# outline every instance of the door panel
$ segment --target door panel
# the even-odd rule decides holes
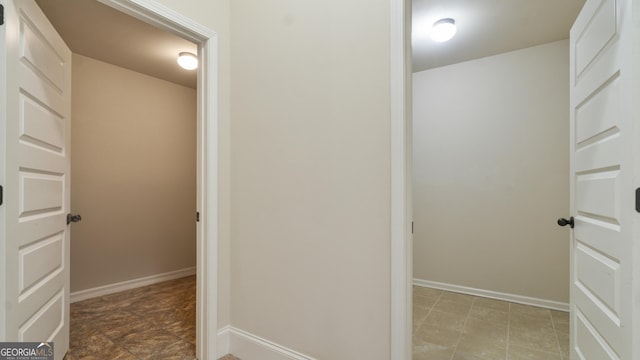
[[[616,34],[617,30],[616,17],[616,1],[595,1],[584,6],[584,12],[589,14],[589,24],[575,31],[575,70],[577,74],[581,74],[590,63],[596,58],[598,54],[605,46]]]
[[[40,281],[50,275],[54,275],[61,270],[63,265],[61,260],[64,258],[64,233],[59,233],[41,241],[25,246],[19,250],[19,293],[23,294],[36,285]]]
[[[19,119],[20,123],[20,138],[22,142],[29,143],[35,147],[39,147],[59,154],[63,152],[64,148],[64,119],[50,109],[43,106],[36,101],[20,94],[20,111],[23,116]]]
[[[631,221],[633,202],[630,196],[633,186],[632,128],[631,105],[626,94],[629,94],[631,45],[630,6],[634,0],[587,0],[571,31],[570,45],[571,133],[571,210],[575,217],[575,227],[572,234],[571,274],[571,357],[577,359],[635,359],[632,348],[632,319],[633,229]]]
[[[54,341],[55,359],[62,359],[69,346],[69,228],[66,224],[66,215],[69,211],[70,167],[69,149],[70,141],[70,115],[71,53],[33,0],[9,0],[6,6],[6,80],[7,84],[6,139],[6,251],[4,255],[6,296],[5,312],[6,316],[5,334],[8,341]]]
[[[60,93],[64,92],[65,64],[64,59],[55,48],[55,44],[52,44],[41,31],[35,23],[36,19],[32,19],[28,13],[22,13],[20,24],[20,57],[24,64],[35,72],[41,80],[48,81]]]
[[[605,138],[613,136],[619,133],[618,121],[619,117],[618,115],[619,107],[616,105],[620,98],[620,83],[617,76],[591,97],[581,104],[576,111],[576,143],[578,150],[595,143]],[[600,113],[600,109],[611,113],[604,114]]]
[[[589,295],[609,317],[616,322],[619,322],[620,304],[620,264],[608,257],[603,253],[586,246],[579,242],[576,248],[576,263],[577,277],[576,281],[581,285],[582,291]]]
[[[43,174],[31,171],[19,171],[21,193],[20,194],[19,216],[21,220],[25,220],[31,217],[40,215],[47,216],[55,212],[62,212],[64,204],[64,177],[60,174]]]
[[[598,335],[599,332],[593,327],[582,313],[578,311],[576,314],[576,321],[574,325],[576,329],[574,331],[576,335],[576,347],[580,352],[580,358],[595,359],[616,359],[618,358],[614,350],[610,347],[608,343]]]
[[[619,182],[620,170],[601,169],[598,172],[585,174],[576,174],[576,208],[579,213],[588,214],[592,217],[597,217],[602,221],[606,221],[615,224],[619,223],[620,208],[619,207]]]

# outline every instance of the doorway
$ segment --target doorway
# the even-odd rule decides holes
[[[70,349],[72,354],[87,348],[83,339],[89,338],[80,329],[87,326],[135,355],[146,355],[150,351],[164,355],[177,349],[195,357],[195,293],[196,225],[194,210],[196,197],[196,90],[180,86],[74,53],[73,58],[72,135],[72,209],[83,215],[83,221],[73,226],[73,241],[71,245],[71,301],[91,296],[91,300],[71,304],[71,326]],[[186,276],[190,277],[189,286],[174,286]],[[97,321],[82,315],[88,312],[108,321]],[[137,346],[153,339],[158,343],[154,347]],[[113,306],[118,303],[126,304],[126,309]],[[101,308],[98,301],[104,299]]]
[[[568,312],[569,282],[569,246],[566,232],[555,225],[556,217],[568,212],[569,196],[568,158],[569,58],[568,31],[583,4],[573,3],[563,10],[548,2],[547,9],[511,9],[510,6],[538,6],[542,4],[491,4],[482,1],[466,5],[413,0],[413,119],[412,132],[414,227],[413,250],[413,280],[420,302],[414,296],[414,333],[428,315],[419,313],[437,304],[415,308],[427,296],[421,293],[453,294],[444,297],[440,310],[453,303],[472,311],[476,299],[492,298],[507,302],[539,306]],[[429,38],[432,24],[443,18],[456,20],[459,32],[448,43],[436,43]],[[560,35],[544,39],[518,38],[520,32],[541,34],[556,27]],[[515,24],[483,25],[496,23],[486,20],[505,15],[510,19],[518,19]],[[544,24],[546,30],[526,29],[527,24]],[[561,357],[558,345],[546,349]],[[536,14],[546,14],[546,21],[535,21]],[[492,44],[481,44],[483,37],[495,40]],[[491,35],[495,29],[510,36]],[[555,339],[558,335],[551,332],[543,335]],[[447,350],[456,351],[455,340]],[[472,296],[454,296],[457,292]],[[503,311],[505,303],[496,303]]]
[[[194,208],[186,214],[196,225],[195,237],[197,238],[195,271],[197,276],[197,357],[202,358],[215,357],[215,346],[206,341],[209,333],[217,333],[216,310],[206,310],[217,308],[217,236],[216,231],[217,205],[217,170],[215,166],[217,155],[217,139],[215,135],[217,126],[215,93],[210,90],[216,88],[215,68],[216,34],[200,25],[190,21],[179,14],[165,8],[158,8],[154,2],[140,1],[133,4],[127,1],[102,1],[107,5],[150,24],[177,35],[197,45],[201,64],[197,77],[198,88],[196,97],[195,112],[198,121],[194,128],[197,134],[192,145],[197,148],[193,162],[197,163],[195,178],[197,196]],[[199,222],[195,223],[197,212]],[[208,264],[210,258],[212,263]]]

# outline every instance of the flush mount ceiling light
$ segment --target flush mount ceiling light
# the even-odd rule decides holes
[[[451,18],[444,18],[435,22],[432,29],[431,36],[432,39],[437,42],[444,42],[449,40],[456,34],[457,28],[456,30],[455,20]]]
[[[193,70],[197,68],[198,64],[198,59],[196,55],[192,53],[188,52],[180,52],[177,61],[179,65],[183,68],[187,70]]]

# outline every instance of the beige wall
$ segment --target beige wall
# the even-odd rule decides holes
[[[237,0],[232,2],[232,123],[231,127],[232,211],[231,285],[232,325],[236,327],[310,356],[321,359],[389,359],[390,343],[390,199],[389,2],[379,0],[331,0],[316,2],[289,0]]]
[[[71,250],[71,291],[77,291],[195,266],[196,254],[195,215],[196,179],[196,91],[191,89],[75,54],[73,58],[72,141],[72,210],[83,215],[83,220],[73,227]]]
[[[567,229],[556,226],[556,219],[569,214],[569,161],[568,157],[569,95],[569,55],[568,40],[421,72],[414,74],[414,222],[414,278],[563,302],[569,300],[569,235]]]
[[[219,292],[218,301],[218,321],[220,328],[230,324],[230,207],[231,203],[230,174],[230,28],[230,0],[199,0],[195,1],[173,0],[155,0],[158,2],[186,16],[216,32],[218,45],[218,85],[217,89],[218,99],[218,149],[219,153],[218,162],[218,240],[219,244],[218,249]]]

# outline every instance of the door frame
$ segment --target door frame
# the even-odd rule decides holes
[[[411,186],[412,180],[411,141],[412,137],[411,114],[412,91],[411,84],[411,0],[391,0],[390,17],[390,106],[391,198],[391,224],[390,254],[391,264],[391,295],[390,328],[391,360],[410,360],[412,356],[412,280],[413,276],[412,261],[413,254],[412,243],[412,203]]]
[[[0,128],[1,132],[0,139],[0,185],[5,186],[6,182],[6,155],[4,152],[6,148],[6,110],[6,67],[6,36],[6,23],[0,26],[0,79],[5,79],[0,82],[0,112]],[[0,230],[0,247],[0,254],[6,254],[6,235],[4,229],[6,229],[5,220],[5,209],[4,202],[0,206]],[[5,306],[0,306],[0,339],[6,339],[6,315]],[[6,304],[6,286],[5,275],[0,276],[0,304]],[[0,255],[0,269],[6,270],[5,257]],[[5,1],[0,1],[0,4],[6,7]],[[3,187],[3,198],[5,189]]]
[[[196,358],[206,360],[217,360],[218,300],[218,162],[218,39],[216,32],[163,5],[151,0],[95,0],[140,20],[192,42],[198,44],[199,62],[197,85],[197,192],[196,209],[200,214],[200,220],[197,224],[196,305]]]

